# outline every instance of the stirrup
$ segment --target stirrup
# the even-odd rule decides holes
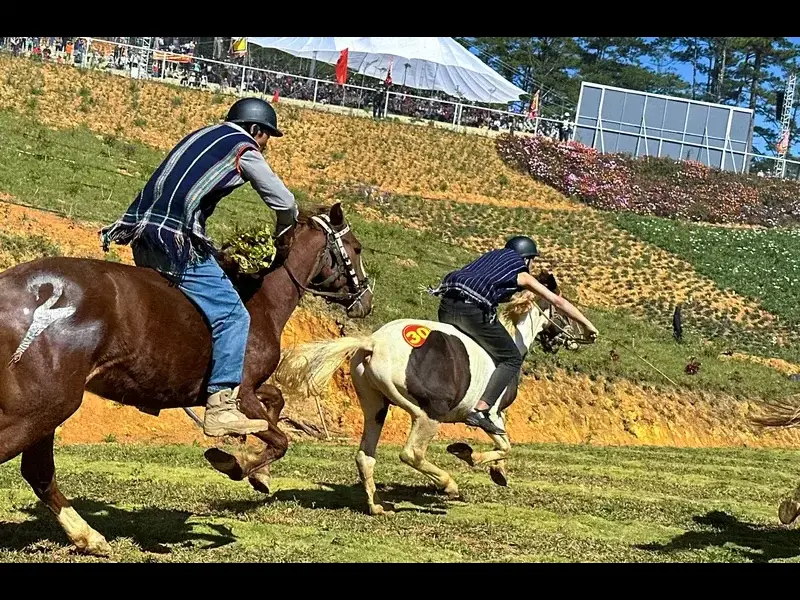
[[[486,432],[493,435],[505,435],[505,431],[493,423],[488,414],[490,409],[480,411],[478,410],[473,410],[466,418],[464,422],[467,425],[480,428]]]

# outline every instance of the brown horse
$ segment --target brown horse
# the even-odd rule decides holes
[[[776,429],[788,429],[800,427],[800,394],[795,394],[786,398],[763,403],[760,409],[750,415],[749,419],[759,430]],[[778,511],[779,520],[785,525],[791,525],[800,515],[800,486],[798,486],[791,495],[784,498],[779,506]]]
[[[70,505],[56,484],[53,450],[55,429],[80,407],[85,389],[111,400],[156,414],[162,409],[203,405],[210,370],[211,336],[207,323],[182,292],[153,270],[99,260],[61,257],[40,259],[16,266],[0,274],[0,441],[0,465],[22,453],[21,473],[39,497],[52,511],[76,548],[97,555],[110,550],[104,537],[88,525]],[[254,276],[240,275],[235,267],[221,260],[243,298],[251,319],[240,398],[241,410],[249,417],[269,420],[271,428],[257,435],[266,445],[261,453],[238,458],[213,447],[205,453],[212,465],[236,481],[248,477],[254,488],[268,493],[269,464],[286,454],[288,439],[277,425],[284,401],[281,391],[266,382],[279,363],[281,333],[305,290],[344,306],[350,318],[363,318],[372,311],[372,296],[360,257],[361,247],[346,222],[339,203],[327,213],[301,214],[298,224],[280,238],[275,262],[268,270]]]

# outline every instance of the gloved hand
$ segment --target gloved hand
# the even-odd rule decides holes
[[[275,231],[273,235],[273,239],[278,239],[285,232],[297,223],[297,219],[299,212],[297,206],[290,209],[276,211],[277,220],[276,221]]]

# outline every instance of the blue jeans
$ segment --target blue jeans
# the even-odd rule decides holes
[[[250,322],[250,317],[231,281],[226,275],[213,257],[210,256],[201,262],[187,265],[178,283],[178,287],[201,312],[209,325],[212,333],[212,370],[207,390],[210,395],[226,388],[233,388],[241,383]],[[164,267],[165,259],[157,251],[147,250],[134,244],[132,248],[136,265],[155,269],[170,281],[178,281],[174,274]]]

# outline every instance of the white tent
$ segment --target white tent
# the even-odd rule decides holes
[[[438,90],[459,98],[486,103],[507,103],[519,100],[520,95],[527,93],[506,80],[452,38],[446,37],[249,37],[248,42],[262,47],[277,49],[301,58],[314,59],[331,64],[336,64],[343,49],[348,48],[348,67],[357,73],[384,80],[390,65],[393,83],[416,89]]]

